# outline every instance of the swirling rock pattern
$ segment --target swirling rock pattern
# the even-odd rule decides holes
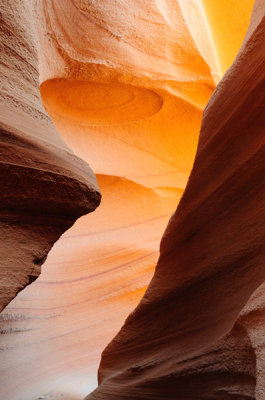
[[[40,268],[53,244],[74,222],[78,217],[94,210],[100,202],[100,195],[95,176],[88,166],[67,149],[52,126],[41,107],[38,95],[37,83],[38,77],[36,66],[37,59],[32,38],[26,19],[27,7],[23,4],[15,6],[7,1],[1,11],[1,36],[0,75],[2,87],[0,97],[1,120],[0,125],[0,179],[1,183],[0,226],[1,237],[0,252],[1,265],[0,276],[0,311],[28,284],[34,281],[40,273]]]
[[[88,161],[96,173],[123,177],[150,188],[169,187],[184,190],[194,160],[203,109],[212,92],[226,69],[232,62],[242,42],[254,1],[245,0],[238,8],[235,1],[216,1],[213,9],[211,0],[198,1],[150,0],[129,2],[125,0],[116,1],[114,6],[112,0],[96,1],[77,1],[39,0],[36,4],[36,12],[39,22],[39,49],[41,92],[42,100],[54,123],[63,137],[79,156]],[[220,25],[214,27],[217,11]],[[98,151],[102,156],[99,161]]]
[[[253,14],[251,26],[236,60],[219,85],[205,110],[195,163],[186,189],[175,213],[171,219],[161,242],[160,256],[154,276],[140,304],[128,318],[120,332],[103,352],[99,375],[99,388],[86,399],[195,399],[264,399],[264,385],[262,369],[264,352],[262,306],[264,297],[260,288],[249,301],[250,296],[265,279],[265,272],[263,264],[265,247],[264,206],[265,197],[264,186],[264,109],[265,105],[264,86],[264,54],[265,17],[260,18],[260,12],[265,11],[263,1],[257,1]]]
[[[101,351],[114,336],[128,314],[140,300],[151,278],[158,255],[158,245],[170,215],[174,209],[177,195],[163,199],[151,190],[117,177],[102,176],[97,177],[103,195],[100,207],[93,213],[78,220],[74,226],[55,244],[48,257],[39,279],[18,295],[2,313],[0,317],[1,341],[0,385],[2,398],[23,400],[34,399],[45,395],[49,398],[56,399],[63,395],[68,399],[81,399],[97,385],[96,376]],[[12,384],[15,375],[16,385]]]
[[[52,171],[59,172],[63,168],[67,177],[75,171],[75,180],[93,188],[95,179],[87,167],[73,156],[53,127],[39,102],[37,83],[39,71],[41,99],[62,137],[77,154],[89,163],[97,174],[103,197],[101,207],[94,213],[80,219],[55,245],[49,255],[39,279],[19,294],[0,315],[1,330],[0,397],[9,400],[63,399],[80,400],[96,386],[95,373],[101,352],[142,297],[154,271],[158,256],[159,242],[167,222],[183,192],[194,161],[203,110],[216,85],[233,61],[244,38],[254,0],[150,0],[124,1],[35,0],[30,2],[7,1],[3,7],[6,45],[1,70],[3,85],[1,105],[4,110],[0,118],[23,141],[26,162],[46,163]],[[130,344],[139,311],[124,325],[125,338],[116,340],[104,353],[100,371],[101,385],[91,398],[174,398],[178,396],[225,399],[262,399],[262,298],[257,292],[232,329],[236,317],[255,285],[249,287],[233,315],[227,314],[227,326],[221,329],[217,320],[209,321],[210,313],[222,309],[212,285],[208,284],[213,301],[206,296],[197,301],[200,290],[208,292],[202,282],[211,276],[210,264],[204,264],[204,241],[209,239],[209,256],[218,263],[220,256],[219,238],[230,243],[221,228],[211,204],[213,187],[207,178],[220,185],[217,165],[224,166],[224,183],[230,167],[227,160],[240,164],[240,154],[246,154],[241,146],[231,148],[220,140],[217,153],[213,144],[200,166],[198,173],[181,203],[184,210],[181,237],[177,236],[178,214],[173,217],[168,239],[163,240],[161,258],[154,280],[155,290],[149,289],[142,303],[147,312],[137,338],[135,352]],[[236,107],[230,97],[245,100],[249,94],[243,90],[241,81],[235,80],[230,93],[227,82],[218,108],[208,109],[205,119],[215,112],[216,123],[228,123]],[[165,243],[170,248],[175,246],[175,237],[188,240],[178,263],[171,259],[164,268]],[[214,214],[211,225],[217,225],[212,233],[203,233],[205,219],[198,220],[197,214],[204,197],[207,206],[201,211]],[[226,293],[223,289],[224,309],[219,314],[221,322],[226,319],[226,297],[230,294],[229,285]],[[222,261],[228,263],[234,247],[228,245]],[[77,205],[81,194],[67,184],[71,196],[76,196]],[[263,15],[263,3],[258,2],[256,19]],[[174,318],[180,318],[181,311],[183,316],[177,333]],[[56,206],[60,210],[68,205],[58,200]],[[253,23],[246,36],[250,38],[255,29]],[[195,224],[202,236],[196,243],[199,233],[191,229]],[[181,342],[182,333],[186,332],[186,342]],[[173,335],[167,343],[168,329]],[[147,334],[154,342],[146,343]],[[236,92],[236,82],[243,92]],[[249,106],[246,115],[252,115]],[[211,133],[217,133],[214,124]],[[202,320],[203,311],[208,319]],[[262,280],[257,275],[256,284]]]

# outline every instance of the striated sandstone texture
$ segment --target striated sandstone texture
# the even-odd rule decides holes
[[[0,348],[1,352],[0,373],[0,397],[12,400],[31,400],[46,395],[48,399],[62,400],[60,396],[70,400],[82,399],[97,386],[96,374],[102,350],[117,332],[125,319],[142,297],[146,287],[150,281],[157,260],[159,242],[171,213],[175,206],[176,198],[162,198],[151,190],[120,178],[101,175],[97,177],[102,194],[101,206],[93,213],[78,220],[74,226],[63,235],[50,252],[40,277],[17,296],[0,315]],[[16,385],[12,384],[15,378]]]
[[[99,205],[100,197],[95,176],[86,163],[75,156],[62,141],[42,109],[38,94],[38,85],[37,58],[34,46],[32,29],[28,22],[29,14],[27,3],[7,1],[1,7],[1,28],[0,77],[1,82],[0,103],[0,176],[1,188],[0,217],[0,232],[1,236],[0,251],[1,268],[0,273],[0,311],[13,299],[20,290],[37,278],[49,250],[62,233],[71,226],[78,217],[94,210]]]
[[[0,397],[6,400],[66,399],[80,400],[95,387],[95,374],[101,351],[117,332],[127,315],[138,303],[150,281],[158,256],[159,242],[168,220],[184,191],[194,160],[203,110],[216,85],[233,61],[243,41],[254,0],[145,0],[129,1],[34,0],[6,2],[3,8],[8,29],[6,54],[13,59],[1,69],[5,90],[3,124],[12,121],[12,134],[17,130],[29,135],[38,150],[38,163],[53,157],[56,171],[76,172],[75,181],[89,183],[90,195],[94,180],[86,165],[72,156],[40,107],[37,88],[38,68],[42,101],[62,137],[78,156],[89,162],[97,176],[103,196],[102,204],[96,212],[79,220],[55,245],[49,255],[40,278],[19,294],[0,315],[1,340]],[[239,139],[230,136],[232,122],[244,136],[249,124],[236,125],[236,106],[247,103],[246,117],[255,120],[250,108],[251,101],[238,72],[243,67],[236,67],[234,84],[226,83],[218,103],[210,107],[204,118],[214,117],[214,127],[202,129],[211,140],[218,134],[217,144],[199,158],[195,182],[191,182],[182,202],[183,220],[176,214],[169,229],[170,240],[163,239],[161,258],[152,284],[135,315],[130,318],[118,339],[104,352],[100,376],[101,386],[91,397],[111,399],[172,398],[251,399],[262,384],[262,358],[258,354],[262,345],[262,301],[259,295],[232,328],[239,311],[255,286],[235,305],[227,298],[233,287],[223,269],[223,264],[233,273],[236,263],[233,252],[244,252],[235,246],[236,224],[228,237],[234,217],[228,200],[233,186],[228,181],[228,176],[250,156]],[[213,284],[220,278],[227,283],[220,286],[223,296],[224,307]],[[83,191],[70,190],[77,206]],[[166,256],[176,244],[180,243],[174,256]],[[253,325],[248,309],[258,316]],[[67,204],[61,202],[55,205],[61,212]],[[235,195],[240,192],[240,200],[247,192],[235,188]],[[214,264],[217,280],[210,280]],[[225,190],[213,194],[223,182]],[[34,161],[34,151],[25,159]],[[257,29],[253,23],[248,36]],[[63,214],[60,223],[68,223]],[[209,277],[209,288],[203,282]],[[225,208],[224,215],[215,213]],[[261,7],[255,15],[260,19]],[[253,87],[258,81],[251,78]],[[249,73],[246,60],[245,73]],[[257,286],[262,279],[257,276]],[[47,198],[46,208],[51,206]]]
[[[39,46],[41,94],[44,105],[60,133],[69,145],[79,156],[88,161],[96,173],[123,177],[150,188],[171,188],[184,189],[194,160],[203,109],[211,94],[224,72],[231,64],[243,40],[254,1],[246,0],[240,2],[217,0],[213,9],[211,0],[197,1],[177,0],[139,0],[135,1],[119,0],[90,1],[74,0],[35,0],[35,9]],[[214,26],[218,13],[218,26]]]
[[[264,286],[248,299],[265,280],[264,260],[265,212],[264,117],[265,99],[264,85],[265,79],[264,61],[265,15],[264,2],[258,0],[255,6],[249,31],[234,64],[226,74],[205,109],[195,162],[185,191],[178,207],[170,221],[161,242],[160,255],[154,276],[140,304],[128,318],[119,333],[103,352],[99,373],[99,387],[86,399],[136,399],[141,400],[154,399],[264,399]]]

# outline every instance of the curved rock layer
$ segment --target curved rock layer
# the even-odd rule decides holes
[[[86,1],[35,0],[31,2],[5,2],[3,27],[8,27],[3,36],[9,63],[1,59],[1,79],[4,83],[1,100],[1,119],[13,134],[23,142],[24,159],[37,163],[49,160],[49,171],[63,171],[81,184],[78,191],[68,184],[57,189],[61,192],[69,188],[72,206],[82,201],[84,183],[90,188],[89,201],[95,188],[93,177],[85,164],[72,155],[49,121],[39,102],[36,61],[38,57],[42,100],[60,133],[76,154],[87,160],[97,174],[103,195],[102,204],[96,212],[79,220],[55,245],[49,255],[40,278],[19,294],[0,315],[1,330],[0,397],[9,400],[61,399],[80,400],[97,385],[95,374],[101,351],[116,333],[127,315],[139,302],[153,273],[158,256],[159,242],[169,217],[177,205],[185,187],[194,161],[203,108],[223,74],[236,56],[246,31],[254,0],[214,0],[204,0]],[[227,390],[223,393],[223,387],[237,388],[241,400],[243,395],[253,398],[256,376],[261,373],[262,365],[252,338],[257,336],[258,327],[249,332],[247,318],[239,322],[225,338],[214,339],[206,358],[203,345],[195,362],[185,360],[185,368],[178,368],[179,379],[168,381],[168,385],[178,385],[181,391],[189,373],[197,392],[205,393],[211,385],[211,396],[218,385],[218,398],[228,398]],[[137,399],[144,369],[125,355],[125,365],[120,367],[117,356],[117,367],[133,378],[139,375],[139,387],[126,378],[118,386],[108,379],[108,353],[103,359],[103,373],[107,378],[93,396],[127,398],[123,388],[128,384]],[[163,356],[156,359],[155,364],[162,364],[169,351],[174,354],[169,344]],[[54,206],[61,211],[70,205],[61,201],[61,195]],[[198,184],[194,198],[206,189]],[[153,395],[158,385],[154,382],[153,388],[144,390]],[[109,368],[116,373],[110,351]],[[211,163],[204,175],[214,173]],[[174,318],[164,312],[170,326]],[[142,360],[148,356],[143,345]],[[156,355],[156,343],[152,343],[152,352]],[[160,343],[161,355],[166,347]],[[34,32],[37,32],[36,54]],[[37,192],[38,199],[47,197]],[[223,364],[230,354],[229,363]],[[160,398],[165,394],[161,392],[156,395]],[[47,198],[46,209],[51,206]],[[161,296],[164,283],[161,279]],[[62,221],[67,222],[63,214]]]
[[[162,0],[145,0],[130,2],[125,0],[113,1],[79,1],[37,0],[35,10],[38,22],[41,94],[44,105],[62,136],[78,155],[89,162],[95,173],[120,176],[150,188],[169,187],[184,189],[194,160],[203,109],[215,86],[234,58],[243,40],[253,4],[253,0],[244,0],[238,8],[235,1],[217,1],[213,10],[212,1]],[[217,12],[219,24],[215,26]]]
[[[265,169],[264,162],[264,112],[265,104],[264,86],[265,78],[264,65],[265,57],[264,46],[265,28],[264,3],[258,0],[253,13],[251,26],[236,60],[219,85],[205,110],[196,158],[187,187],[162,239],[159,259],[154,276],[140,304],[127,319],[122,329],[104,351],[99,372],[99,388],[86,399],[195,399],[264,399],[263,366],[264,362],[263,315],[263,287],[258,290],[249,301],[251,295],[265,279],[264,260],[265,243],[264,208],[265,195],[264,186]]]
[[[19,294],[0,315],[1,341],[0,385],[2,398],[20,400],[35,399],[42,396],[49,399],[60,399],[62,395],[68,399],[81,399],[97,385],[96,375],[101,351],[115,334],[128,314],[140,300],[151,278],[158,255],[159,242],[180,193],[163,198],[152,191],[136,184],[116,177],[97,176],[102,193],[102,204],[93,214],[81,218],[54,246],[48,257],[39,279]],[[16,385],[12,385],[15,376]]]
[[[1,42],[0,65],[1,90],[0,99],[1,118],[0,127],[0,180],[1,184],[0,227],[1,236],[0,253],[1,264],[0,277],[0,311],[13,299],[20,290],[37,278],[40,273],[40,268],[53,244],[74,222],[78,217],[94,210],[100,202],[100,195],[95,176],[86,163],[74,156],[66,147],[42,110],[38,95],[37,84],[36,55],[31,31],[26,21],[27,8],[23,4],[15,5],[8,1],[1,8]]]

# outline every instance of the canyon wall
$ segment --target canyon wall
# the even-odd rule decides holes
[[[258,1],[255,7],[249,32],[235,61],[218,86],[205,109],[195,162],[186,188],[179,205],[169,223],[161,242],[160,255],[154,276],[141,302],[128,318],[118,334],[103,352],[99,373],[99,388],[86,399],[195,399],[264,399],[263,367],[264,343],[262,335],[264,325],[262,314],[264,306],[261,288],[246,305],[251,295],[265,281],[264,258],[265,244],[264,173],[264,112],[265,104],[264,85],[265,79],[264,60],[265,15],[261,18],[260,14],[263,3]]]
[[[31,2],[7,1],[2,8],[1,94],[1,136],[4,178],[6,165],[14,165],[3,182],[5,190],[3,220],[3,258],[8,269],[15,268],[3,301],[4,305],[24,286],[36,277],[50,247],[79,216],[93,210],[98,205],[100,197],[94,175],[82,158],[89,163],[96,174],[103,196],[102,204],[95,212],[82,218],[55,244],[48,257],[39,279],[22,291],[0,315],[1,340],[0,397],[10,400],[62,399],[80,400],[95,387],[95,374],[101,352],[142,297],[151,278],[158,258],[159,242],[168,220],[182,196],[194,162],[203,110],[216,85],[235,58],[245,35],[254,0],[210,0],[84,1],[35,0]],[[263,2],[259,1],[243,47],[235,64],[219,85],[205,112],[195,164],[186,190],[179,207],[170,222],[161,244],[161,253],[154,277],[143,299],[114,340],[104,351],[99,374],[100,386],[90,397],[98,399],[143,399],[156,398],[263,399],[263,305],[262,288],[254,294],[238,319],[238,314],[254,290],[264,279],[262,268],[262,179],[262,79],[262,28]],[[41,106],[38,85],[42,101],[60,135]]]
[[[0,255],[1,262],[0,281],[0,311],[14,298],[19,291],[38,277],[48,252],[54,243],[80,216],[92,211],[99,205],[100,195],[95,176],[87,164],[72,153],[62,141],[42,108],[38,92],[38,63],[34,39],[34,32],[29,21],[31,14],[27,3],[6,1],[1,8],[1,34],[0,75],[1,82],[0,105],[1,114],[0,127],[0,155],[1,207],[0,230],[1,234]]]

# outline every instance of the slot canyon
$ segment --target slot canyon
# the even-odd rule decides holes
[[[265,34],[265,0],[2,0],[0,11],[0,176],[1,187],[0,206],[0,400],[265,400]]]

